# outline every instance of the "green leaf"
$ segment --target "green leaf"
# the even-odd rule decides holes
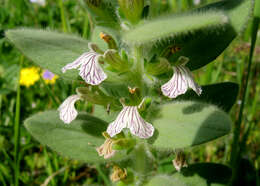
[[[221,12],[215,12],[210,12],[193,13],[167,17],[161,17],[155,20],[148,21],[142,25],[138,26],[132,30],[123,35],[123,39],[126,43],[133,44],[138,44],[138,45],[156,42],[156,41],[171,37],[177,37],[181,34],[184,35],[202,28],[217,27],[227,23],[228,21],[227,17]]]
[[[238,94],[239,88],[238,84],[230,82],[225,82],[223,83],[214,84],[203,86],[202,87],[202,93],[199,97],[193,90],[188,90],[185,94],[180,96],[179,95],[177,99],[174,100],[189,100],[200,101],[216,105],[220,108],[227,112],[229,112],[236,100]]]
[[[117,16],[116,13],[115,1],[101,0],[85,0],[86,5],[86,9],[90,12],[95,21],[96,25],[102,26],[115,28],[119,28],[119,21]],[[84,3],[80,3],[83,4],[84,6]]]
[[[80,113],[74,121],[68,125],[64,124],[59,118],[59,115],[57,111],[48,111],[41,113],[37,114],[29,118],[25,121],[25,125],[28,131],[41,143],[48,146],[52,149],[63,155],[68,157],[86,162],[100,162],[105,161],[103,157],[99,157],[99,156],[95,148],[104,143],[105,140],[101,133],[107,129],[107,124],[106,122],[95,117],[89,115],[85,113]],[[122,159],[126,155],[122,155],[118,150],[115,157],[112,158],[111,161],[118,159]]]
[[[191,61],[186,65],[192,70],[198,69],[212,61],[221,54],[236,36],[239,33],[245,29],[249,19],[252,14],[252,0],[227,0],[208,5],[197,10],[193,10],[190,14],[185,14],[174,17],[172,19],[168,24],[172,23],[173,25],[162,26],[159,19],[153,20],[145,24],[141,25],[126,33],[123,38],[127,43],[134,44],[143,44],[149,52],[147,52],[146,57],[150,60],[155,54],[160,57],[165,57],[172,63],[176,62],[180,56],[187,56]],[[167,49],[171,51],[171,48],[175,48],[176,46],[181,49],[178,52],[168,52],[166,56],[164,56]],[[168,28],[176,28],[171,33]],[[221,20],[221,16],[226,18]],[[213,20],[207,20],[207,17]],[[182,18],[186,17],[185,20]],[[164,19],[162,19],[163,24]]]
[[[146,186],[155,186],[159,185],[176,186],[210,186],[223,186],[228,184],[231,177],[231,169],[228,167],[220,164],[212,163],[200,163],[196,164],[190,165],[186,168],[182,168],[181,172],[180,173],[176,173],[172,175],[161,175],[153,177]]]
[[[147,186],[159,186],[157,185],[166,186],[188,186],[186,185],[177,179],[174,178],[174,177],[166,175],[159,175],[152,177],[152,179],[146,184],[144,185]]]
[[[198,186],[196,185],[203,186],[209,186],[207,185],[214,186],[224,186],[228,184],[232,174],[232,172],[230,168],[226,166],[221,164],[211,163],[197,163],[199,164],[194,164],[190,165],[186,168],[182,168],[180,173],[177,173],[173,175],[173,177],[181,181],[186,185],[191,186]]]
[[[60,76],[64,77],[68,79],[76,80],[78,76],[78,71],[76,70],[67,71],[64,75],[61,71],[62,67],[78,58],[81,54],[89,50],[88,47],[88,41],[72,35],[58,33],[56,32],[42,30],[32,29],[25,29],[15,29],[6,31],[6,36],[23,54],[29,58],[36,64],[43,68],[47,69]]]
[[[98,118],[103,120],[107,122],[108,123],[109,123],[113,122],[116,118],[118,114],[118,112],[110,111],[108,114],[107,109],[108,108],[103,107],[105,106],[95,105],[94,108],[93,116],[98,117]]]
[[[155,140],[153,145],[158,148],[182,148],[201,144],[215,139],[225,135],[229,133],[231,128],[231,121],[229,117],[226,113],[219,109],[215,106],[204,103],[197,102],[191,101],[178,101],[168,104],[162,105],[160,112],[158,115],[159,117],[152,122],[156,130],[154,137],[150,140]]]

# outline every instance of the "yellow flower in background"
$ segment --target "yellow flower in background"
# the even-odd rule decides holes
[[[47,70],[44,70],[42,73],[42,77],[45,83],[48,84],[54,84],[55,83],[57,78],[58,78],[58,76]]]
[[[40,69],[36,67],[31,67],[27,68],[22,68],[20,74],[20,85],[22,85],[28,87],[35,84],[35,82],[37,82],[40,78],[40,77],[39,73]]]

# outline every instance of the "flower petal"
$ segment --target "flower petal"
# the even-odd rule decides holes
[[[84,53],[79,57],[71,63],[68,64],[62,68],[62,72],[64,73],[68,70],[72,69],[76,69],[84,62],[86,57],[90,56],[92,53],[88,52]]]
[[[111,123],[110,124],[107,129],[107,133],[112,137],[121,132],[123,128],[129,128],[131,133],[141,138],[148,138],[152,136],[154,131],[154,129],[152,125],[143,120],[139,113],[138,112],[138,107],[136,106],[125,106],[121,112],[119,114],[115,121]]]
[[[174,67],[174,73],[172,78],[165,84],[161,87],[161,89],[164,95],[170,98],[175,98],[179,95],[183,94],[187,91],[188,87],[188,85],[185,76],[183,76],[183,73],[181,68],[179,67]]]
[[[78,113],[77,110],[76,110],[74,105],[77,100],[81,99],[79,95],[74,95],[70,96],[62,103],[58,109],[60,113],[59,112],[60,118],[64,123],[68,124],[76,118]]]
[[[132,119],[128,122],[128,126],[126,126],[130,129],[131,133],[141,138],[148,138],[152,136],[154,131],[154,127],[149,123],[143,120],[143,119],[140,115],[137,109],[137,107],[132,107],[131,112],[129,114],[131,118]]]
[[[188,75],[187,76],[188,86],[195,91],[198,96],[201,94],[202,90],[200,86],[195,82],[189,69],[187,68],[186,70],[188,71],[186,71]]]
[[[86,83],[93,85],[97,85],[99,84],[107,78],[107,76],[103,70],[100,66],[98,60],[98,59],[100,56],[100,55],[94,52],[83,59],[85,60],[84,61],[79,69],[80,71],[79,75],[86,81]]]
[[[122,111],[119,114],[114,122],[110,123],[107,129],[107,133],[112,137],[121,132],[123,128],[126,128],[127,124],[127,116],[129,111],[128,107],[124,107]]]
[[[197,85],[193,78],[191,73],[188,68],[183,65],[178,65],[180,66],[173,67],[174,71],[173,77],[165,84],[161,87],[162,93],[166,96],[170,98],[175,98],[179,95],[183,94],[189,89],[187,88],[191,88],[199,95],[200,95],[202,90],[201,90],[200,86]]]
[[[97,85],[99,84],[107,78],[107,76],[99,64],[98,60],[100,56],[101,55],[97,53],[92,50],[90,51],[85,53],[81,55],[81,56],[71,63],[68,64],[62,68],[62,71],[64,74],[67,70],[71,69],[75,69],[79,68],[79,75],[84,79],[86,83],[93,85]]]

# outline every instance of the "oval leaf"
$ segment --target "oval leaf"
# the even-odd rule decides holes
[[[107,129],[107,124],[106,122],[95,117],[89,115],[85,113],[80,113],[77,118],[73,122],[68,125],[63,123],[59,118],[59,113],[56,111],[48,111],[41,113],[37,114],[29,118],[25,121],[25,125],[28,131],[41,143],[48,146],[59,153],[68,157],[86,162],[100,162],[105,161],[103,157],[99,157],[95,147],[97,147],[104,143],[105,140],[101,133]],[[118,151],[115,156],[110,160],[123,159],[124,156]]]
[[[173,48],[177,46],[180,50],[176,52],[172,52],[165,56],[170,62],[175,63],[180,56],[185,56],[191,59],[187,65],[190,70],[195,70],[207,64],[215,59],[221,54],[236,36],[240,32],[245,29],[249,19],[252,15],[252,10],[253,4],[251,0],[230,0],[228,1],[223,1],[211,4],[196,10],[194,10],[189,14],[185,13],[181,15],[173,17],[167,22],[167,26],[163,26],[164,19],[158,19],[150,21],[146,24],[141,25],[131,30],[125,34],[123,38],[127,43],[134,44],[141,44],[149,48],[151,48],[147,55],[148,60],[156,54],[160,56],[166,52],[164,50]]]
[[[239,88],[238,84],[230,82],[226,82],[222,83],[214,84],[202,86],[202,93],[199,97],[193,90],[188,90],[184,95],[180,95],[176,100],[189,100],[200,101],[213,104],[216,105],[222,109],[227,112],[231,109],[235,102],[238,94]]]
[[[152,122],[157,131],[154,138],[158,137],[157,138],[154,143],[154,146],[160,148],[182,148],[201,144],[215,139],[229,133],[231,128],[231,121],[228,115],[224,112],[219,109],[215,106],[204,103],[197,102],[191,101],[182,101],[163,105],[159,114],[160,117]]]
[[[190,186],[194,185],[205,186],[211,185],[212,186],[224,186],[228,184],[232,174],[232,170],[228,167],[224,165],[220,164],[212,163],[197,163],[199,164],[194,164],[190,165],[186,168],[182,168],[180,173],[177,173],[172,176],[186,184],[184,185]]]
[[[190,165],[186,168],[182,168],[181,172],[180,173],[176,173],[170,176],[168,175],[161,175],[153,177],[146,186],[155,186],[159,185],[176,186],[210,186],[223,186],[228,184],[231,177],[231,173],[232,173],[230,168],[224,165],[213,163],[201,163],[197,164]]]
[[[6,36],[21,52],[35,63],[41,67],[49,70],[58,75],[69,79],[76,80],[78,76],[78,72],[75,70],[71,70],[63,74],[61,70],[67,63],[70,63],[80,56],[84,52],[88,51],[88,41],[72,35],[64,34],[48,31],[33,29],[15,29],[13,30],[9,30],[6,32]]]
[[[155,176],[144,186],[159,186],[157,185],[166,186],[188,186],[186,185],[182,182],[177,179],[174,178],[174,177],[166,175],[157,175],[159,176]]]
[[[197,13],[187,14],[161,18],[163,17],[158,18],[158,19],[145,22],[145,24],[138,26],[135,29],[131,30],[124,35],[123,34],[123,39],[126,43],[139,45],[156,42],[156,41],[164,39],[171,37],[177,37],[181,34],[186,34],[190,32],[193,32],[199,29],[220,26],[227,23],[228,19],[222,12],[201,12]]]

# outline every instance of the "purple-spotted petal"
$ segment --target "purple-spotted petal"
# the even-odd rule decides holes
[[[62,103],[58,109],[60,118],[64,123],[68,124],[76,118],[78,114],[77,110],[76,110],[74,105],[77,100],[81,99],[79,95],[73,95],[71,96],[70,96]]]
[[[189,89],[187,88],[191,88],[199,95],[200,95],[202,90],[200,86],[197,85],[193,78],[191,73],[188,68],[183,65],[181,65],[173,67],[174,73],[172,78],[165,84],[161,87],[162,93],[166,96],[170,98],[175,98],[179,95],[183,94]]]
[[[143,119],[140,115],[138,111],[138,107],[136,106],[124,106],[123,110],[120,112],[118,116],[114,122],[110,123],[107,129],[107,133],[112,137],[121,132],[123,128],[129,128],[131,133],[141,138],[148,138],[152,136],[154,131],[154,127],[149,123],[144,120]]]
[[[73,69],[79,69],[79,75],[84,79],[86,83],[93,85],[97,85],[99,84],[107,78],[107,76],[99,64],[98,59],[100,56],[101,55],[97,53],[91,50],[91,51],[84,53],[81,56],[71,63],[68,64],[62,68],[62,72],[64,73],[68,70]]]

